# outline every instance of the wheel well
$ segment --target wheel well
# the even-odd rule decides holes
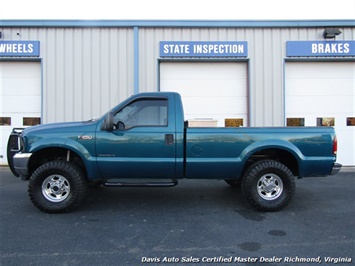
[[[87,175],[86,168],[84,163],[80,156],[76,153],[68,149],[62,148],[48,148],[37,151],[31,157],[29,164],[29,176],[31,176],[34,171],[41,165],[48,162],[53,161],[60,160],[65,161],[69,161],[73,163],[79,167],[83,172],[87,177]]]
[[[261,160],[270,159],[277,161],[278,161],[288,167],[294,176],[298,176],[299,174],[299,167],[298,162],[294,155],[287,151],[280,149],[266,149],[255,152],[253,155],[251,155],[246,164],[245,170],[246,169],[253,163]]]

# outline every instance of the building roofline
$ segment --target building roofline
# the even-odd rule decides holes
[[[181,27],[188,27],[192,28],[195,27],[202,28],[200,27],[217,28],[269,28],[302,27],[355,27],[355,20],[0,20],[0,27]]]

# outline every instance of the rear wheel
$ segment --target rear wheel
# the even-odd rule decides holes
[[[242,191],[245,198],[255,209],[262,211],[277,211],[286,207],[291,201],[295,193],[295,184],[294,177],[288,168],[280,162],[272,160],[264,160],[252,164],[245,173],[242,180]]]
[[[81,170],[75,165],[69,162],[63,161],[53,161],[42,165],[33,174],[29,182],[28,192],[31,200],[35,206],[43,212],[52,213],[56,213],[67,212],[72,210],[79,206],[86,194],[87,186],[85,178]]]

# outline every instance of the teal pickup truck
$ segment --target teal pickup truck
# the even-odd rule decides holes
[[[295,177],[324,176],[335,174],[340,171],[341,165],[336,163],[337,141],[334,129],[330,127],[307,127],[231,128],[191,128],[184,120],[183,105],[179,94],[171,92],[139,93],[127,99],[99,119],[82,122],[47,124],[30,127],[23,130],[14,129],[9,138],[7,153],[9,166],[14,174],[29,182],[29,196],[35,206],[44,212],[53,213],[70,211],[79,206],[85,197],[88,186],[174,186],[180,179],[223,180],[231,186],[240,186],[245,199],[256,209],[262,211],[277,211],[288,205],[295,194]]]

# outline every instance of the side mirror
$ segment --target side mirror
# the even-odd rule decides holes
[[[120,130],[125,130],[125,124],[123,122],[119,121],[117,124],[117,129]]]
[[[103,124],[102,123],[101,130],[112,131],[113,131],[114,125],[114,116],[113,112],[109,112],[106,117]]]

